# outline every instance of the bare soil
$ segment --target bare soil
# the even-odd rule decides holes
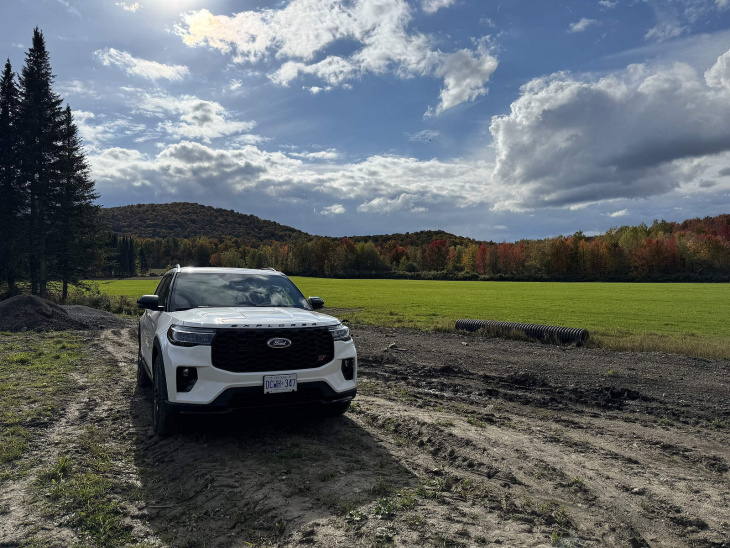
[[[110,367],[111,376],[80,374],[78,387],[64,410],[24,462],[32,471],[22,478],[0,484],[0,507],[9,509],[0,519],[0,546],[27,545],[30,534],[51,546],[93,542],[61,522],[44,519],[44,502],[33,492],[32,470],[53,459],[60,443],[91,424],[104,431],[116,457],[116,482],[135,486],[135,497],[121,487],[113,495],[123,508],[126,527],[134,542],[155,546],[481,546],[647,546],[730,547],[730,363],[663,354],[622,353],[455,334],[353,326],[359,357],[359,396],[344,417],[324,419],[300,414],[277,416],[267,411],[186,421],[184,433],[162,440],[150,428],[150,391],[135,388],[136,326],[130,321],[125,328],[86,334],[94,358]]]

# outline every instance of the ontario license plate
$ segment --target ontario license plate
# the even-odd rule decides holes
[[[264,394],[271,393],[293,392],[297,390],[297,378],[296,374],[284,374],[280,375],[263,376],[264,384]]]

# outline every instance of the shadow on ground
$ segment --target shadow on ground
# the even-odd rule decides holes
[[[393,458],[380,442],[347,416],[323,419],[300,413],[295,417],[258,410],[242,415],[187,417],[182,433],[165,439],[153,435],[150,420],[150,390],[138,389],[131,400],[131,414],[136,432],[135,460],[139,471],[141,495],[152,527],[166,543],[176,546],[227,546],[275,542],[302,529],[303,542],[316,542],[315,528],[332,516],[345,516],[360,506],[379,499],[403,487],[416,485],[417,479]]]

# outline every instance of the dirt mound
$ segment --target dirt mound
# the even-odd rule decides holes
[[[77,309],[82,307],[65,307],[35,296],[19,295],[0,302],[0,331],[18,332],[27,330],[32,331],[84,330],[115,326],[119,319],[110,313],[88,309],[88,314],[79,314]]]

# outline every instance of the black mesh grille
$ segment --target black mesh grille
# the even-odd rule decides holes
[[[308,369],[320,367],[334,359],[334,342],[327,327],[313,327],[296,329],[255,329],[239,330],[231,329],[219,330],[212,343],[212,366],[232,372],[263,372]],[[266,343],[273,338],[284,338],[292,341],[288,348],[271,348]]]

